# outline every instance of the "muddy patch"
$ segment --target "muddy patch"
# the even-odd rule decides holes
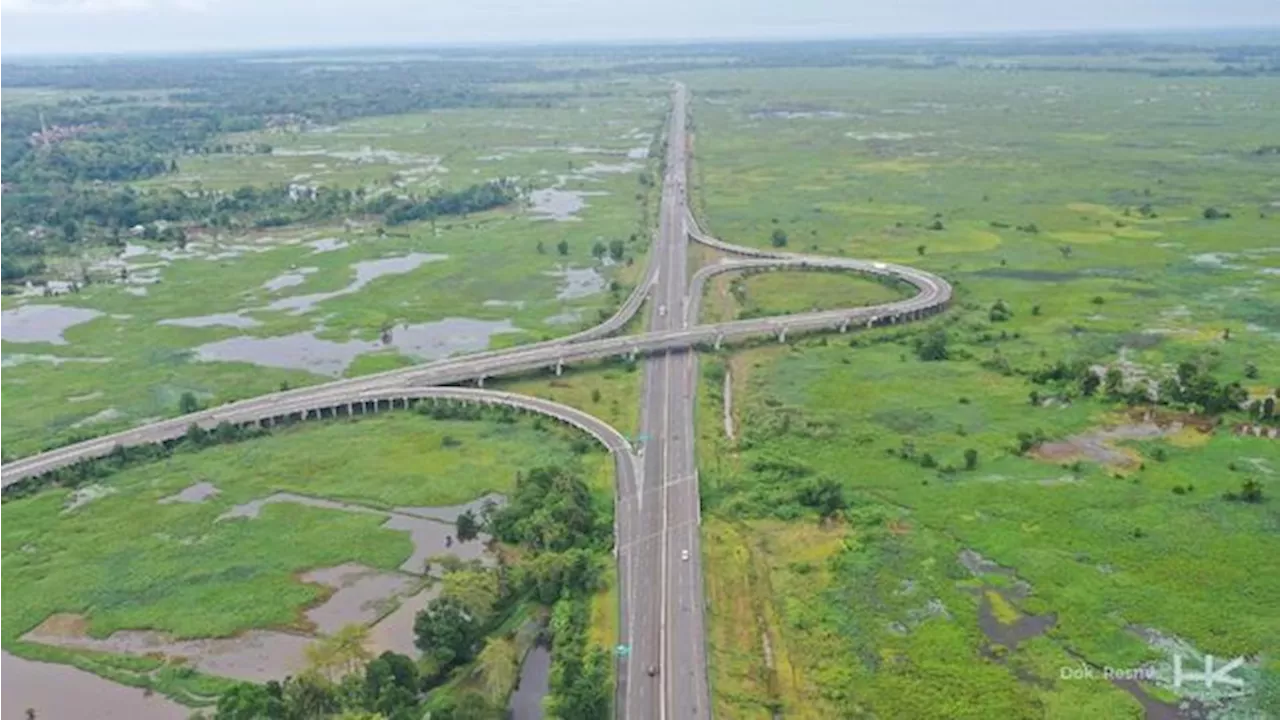
[[[163,325],[194,328],[200,328],[222,326],[237,328],[251,328],[261,325],[258,321],[239,313],[220,313],[208,315],[165,319],[161,320],[156,324]]]
[[[68,648],[133,655],[162,655],[172,659],[184,659],[191,665],[207,673],[237,679],[260,682],[300,672],[306,667],[305,649],[313,640],[306,636],[275,631],[252,630],[232,638],[176,640],[164,632],[127,630],[117,631],[106,638],[93,638],[84,633],[84,623],[69,623],[66,615],[55,615],[24,636],[25,641]]]
[[[388,331],[384,340],[367,341],[356,339],[336,341],[319,338],[314,332],[306,331],[283,336],[267,337],[238,336],[198,346],[194,350],[197,359],[202,361],[243,362],[269,367],[303,370],[336,377],[342,375],[353,361],[362,354],[393,348],[409,356],[423,360],[432,360],[463,352],[474,352],[487,349],[493,335],[520,331],[510,320],[492,321],[465,318],[448,318],[435,322],[399,326]]]
[[[210,498],[220,494],[220,490],[211,483],[203,481],[189,486],[175,494],[162,498],[156,501],[160,504],[183,503],[201,503]]]
[[[1118,447],[1114,443],[1125,441],[1153,439],[1175,433],[1182,429],[1183,424],[1177,421],[1162,425],[1148,419],[1140,422],[1123,424],[1076,435],[1064,440],[1044,443],[1035,449],[1032,454],[1036,458],[1057,463],[1087,460],[1101,464],[1122,467],[1137,466],[1141,461],[1136,452],[1130,449]]]
[[[1056,624],[1056,614],[1052,613],[1044,615],[1026,615],[1017,610],[1013,600],[1023,598],[1019,591],[985,586],[981,591],[978,620],[980,629],[989,641],[1011,650],[1016,648],[1022,642],[1042,635]]]
[[[65,665],[32,661],[6,653],[2,654],[3,672],[0,713],[14,719],[24,718],[29,710],[38,718],[93,718],[97,720],[185,720],[192,710],[157,694],[148,694],[142,689],[128,687],[111,682],[83,670]]]
[[[0,312],[0,339],[10,342],[21,343],[48,343],[56,345],[68,344],[62,333],[69,328],[89,321],[102,315],[99,311],[86,308],[52,305],[31,304]]]

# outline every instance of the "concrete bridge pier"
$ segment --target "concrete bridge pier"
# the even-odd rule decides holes
[[[717,333],[714,344],[714,349],[718,351],[721,349],[723,343],[724,337],[723,333]]]
[[[850,318],[845,318],[841,323],[839,327],[839,332],[843,334],[848,331],[851,320]]]
[[[481,375],[476,379],[476,383],[478,388],[483,388],[484,386],[485,376]]]
[[[562,359],[558,359],[556,363],[555,369],[555,373],[557,377],[561,376],[563,372],[564,363]]]
[[[779,343],[786,343],[786,337],[787,329],[784,325],[780,330],[778,334],[778,339]]]

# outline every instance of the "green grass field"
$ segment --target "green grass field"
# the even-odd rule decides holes
[[[602,510],[612,506],[612,462],[604,451],[577,454],[574,433],[546,420],[526,417],[515,422],[434,420],[417,413],[393,413],[351,421],[308,424],[280,430],[266,437],[174,455],[165,460],[126,469],[89,488],[95,496],[77,508],[70,505],[74,492],[56,488],[6,504],[3,575],[11,596],[4,609],[3,647],[24,657],[73,665],[123,684],[154,689],[188,705],[207,705],[230,684],[227,680],[153,658],[64,648],[22,641],[23,635],[56,613],[82,615],[88,634],[103,638],[118,630],[156,630],[181,638],[227,637],[253,629],[307,630],[303,611],[328,597],[329,590],[298,579],[306,571],[354,562],[387,571],[397,570],[413,550],[408,534],[382,528],[385,517],[283,503],[266,505],[252,521],[218,523],[217,518],[237,505],[282,491],[376,508],[459,504],[490,492],[511,493],[519,473],[536,466],[557,465],[582,473]],[[616,593],[611,573],[592,603],[590,631],[595,641],[611,647],[617,634]],[[199,503],[159,502],[196,482],[212,484],[219,492]]]
[[[695,206],[711,232],[729,241],[766,248],[775,227],[789,234],[788,250],[905,262],[943,274],[957,286],[957,305],[936,325],[948,328],[952,360],[922,363],[914,353],[911,334],[895,339],[884,331],[706,357],[698,417],[702,483],[713,690],[720,715],[735,717],[898,717],[1142,717],[1140,701],[1105,681],[1064,681],[1059,668],[1086,662],[1119,668],[1149,664],[1161,678],[1144,686],[1155,700],[1171,702],[1171,649],[1142,639],[1139,627],[1177,639],[1186,652],[1249,657],[1247,698],[1213,710],[1215,717],[1261,717],[1280,711],[1280,622],[1274,566],[1280,444],[1230,433],[1243,414],[1206,433],[1189,428],[1160,438],[1116,443],[1132,464],[1047,460],[1015,453],[1018,432],[1040,429],[1053,441],[1131,420],[1116,404],[1077,396],[1030,404],[1027,373],[1061,359],[1116,366],[1157,379],[1189,360],[1223,381],[1240,381],[1258,398],[1280,383],[1280,247],[1276,243],[1277,160],[1254,154],[1280,116],[1275,78],[1158,78],[1140,74],[795,68],[685,74],[694,95]],[[718,317],[803,310],[849,289],[814,284],[806,274],[755,275],[744,293],[712,287],[707,311]],[[844,518],[822,526],[796,500],[797,488],[820,477],[836,481],[851,505]],[[980,621],[987,612],[1006,630],[1043,615],[1054,618],[1047,630],[1002,648]],[[721,367],[733,371],[735,440],[721,430]],[[1261,482],[1268,500],[1258,505],[1224,500],[1248,478]],[[973,574],[959,560],[969,549],[1009,570]],[[993,320],[988,310],[1000,300],[1013,311],[1008,320]],[[1204,219],[1208,206],[1231,212],[1230,219]],[[977,451],[976,468],[964,470],[966,449]]]

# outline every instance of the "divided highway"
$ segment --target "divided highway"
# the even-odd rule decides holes
[[[615,314],[600,325],[566,337],[524,346],[467,355],[377,374],[261,396],[143,426],[6,463],[0,469],[2,487],[64,467],[110,454],[115,447],[156,443],[180,438],[193,423],[209,429],[221,423],[268,426],[303,419],[365,414],[437,399],[500,405],[546,414],[595,436],[613,454],[616,467],[616,549],[620,588],[620,643],[630,649],[618,661],[615,709],[619,717],[635,720],[709,718],[711,711],[705,652],[705,626],[699,530],[700,517],[693,421],[697,348],[771,336],[783,341],[794,333],[849,330],[918,319],[943,310],[952,298],[951,285],[936,275],[907,266],[850,259],[808,256],[735,246],[704,234],[688,210],[686,192],[688,142],[685,133],[687,92],[678,84],[673,93],[659,223],[647,274]],[[914,286],[919,292],[912,298],[883,305],[699,325],[698,310],[706,281],[717,273],[772,268],[842,270],[890,277]],[[613,357],[645,357],[641,439],[636,448],[615,429],[582,411],[545,400],[509,393],[448,386],[549,368],[559,372],[567,365]],[[703,267],[690,276],[686,248],[689,239],[725,253],[747,258]],[[631,336],[613,337],[639,310],[647,297],[651,300],[647,332]]]

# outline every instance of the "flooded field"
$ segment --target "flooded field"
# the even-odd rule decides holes
[[[345,287],[338,290],[332,291],[285,297],[275,301],[266,306],[265,310],[287,311],[298,315],[309,311],[318,303],[333,298],[356,293],[375,280],[385,276],[408,273],[427,263],[445,260],[448,256],[443,254],[415,252],[400,256],[358,262],[352,265],[356,275],[355,279]]]
[[[334,589],[334,593],[322,604],[306,611],[305,616],[319,634],[331,634],[351,623],[368,624],[375,620],[388,608],[394,606],[396,598],[407,593],[420,583],[420,579],[411,575],[383,572],[355,563],[349,563],[340,566],[316,570],[301,575],[299,579],[304,582],[320,584]]]
[[[591,296],[604,291],[607,286],[607,280],[595,267],[578,268],[563,266],[559,269],[554,271],[547,271],[547,275],[560,278],[562,283],[557,292],[556,299],[561,300],[573,300]]]
[[[453,536],[454,530],[453,521],[403,512],[399,510],[389,512],[364,506],[284,492],[280,492],[233,508],[217,518],[219,522],[235,519],[252,519],[258,517],[263,507],[269,504],[288,503],[324,509],[386,516],[385,529],[407,532],[415,548],[409,558],[402,563],[401,570],[408,573],[423,574],[429,559],[441,555],[453,555],[462,560],[484,559],[487,535],[470,542],[455,542]],[[453,508],[410,508],[410,510],[450,513]]]
[[[161,696],[111,682],[85,671],[65,665],[32,661],[5,653],[0,656],[2,667],[2,700],[0,704],[0,715],[14,719],[32,717],[46,719],[60,719],[93,718],[97,720],[183,720],[189,716],[190,709]]]
[[[0,312],[0,338],[8,342],[21,343],[48,343],[56,345],[64,345],[68,344],[62,333],[69,328],[103,315],[100,311],[84,308],[53,305],[29,304],[13,309]]]
[[[302,611],[302,630],[253,629],[231,637],[178,639],[167,633],[148,630],[119,630],[102,639],[88,634],[89,621],[83,614],[56,613],[22,637],[24,641],[61,647],[133,655],[163,656],[171,660],[180,660],[208,674],[259,682],[297,673],[307,666],[306,649],[318,634],[331,634],[349,624],[370,625],[370,648],[376,652],[389,650],[415,656],[413,625],[415,617],[439,592],[439,587],[424,577],[429,558],[452,554],[462,560],[488,561],[485,536],[466,543],[455,541],[453,523],[463,510],[481,511],[487,504],[502,502],[502,496],[492,494],[455,506],[401,508],[391,511],[289,493],[277,493],[228,509],[216,521],[253,521],[267,504],[288,503],[329,510],[386,516],[383,528],[408,533],[415,549],[398,571],[379,570],[355,562],[299,573],[297,581],[323,586],[329,591],[320,602]],[[219,494],[213,483],[198,482],[156,502],[163,503],[201,503]],[[102,486],[90,485],[73,492],[66,509],[73,510],[110,491]],[[79,673],[97,682],[95,676]]]
[[[576,215],[587,206],[586,198],[609,194],[602,191],[573,191],[554,188],[546,188],[531,192],[529,198],[530,205],[529,210],[536,220],[551,220],[559,222],[572,222],[581,220]]]
[[[299,268],[277,276],[263,283],[262,288],[269,291],[274,292],[290,287],[298,286],[304,283],[307,275],[318,272],[319,268],[307,266]]]
[[[164,325],[197,328],[224,326],[236,328],[251,328],[261,325],[258,321],[238,313],[219,313],[209,315],[180,318],[173,318],[161,320],[157,324]]]
[[[159,504],[180,503],[200,503],[219,494],[220,490],[210,482],[198,482],[173,495],[158,500]]]
[[[341,341],[323,339],[308,331],[273,337],[238,336],[195,347],[196,358],[205,361],[244,362],[270,367],[305,370],[322,375],[341,376],[358,356],[366,353],[393,348],[408,356],[422,360],[433,360],[464,352],[473,352],[487,349],[493,335],[519,331],[509,320],[491,321],[466,318],[448,318],[435,322],[399,326],[389,331],[389,342],[352,339]]]
[[[395,652],[415,658],[419,652],[414,643],[415,636],[413,628],[417,613],[425,609],[431,601],[440,594],[441,588],[439,583],[425,587],[415,594],[402,600],[397,608],[372,626],[369,633],[369,649],[376,654],[386,651]]]

